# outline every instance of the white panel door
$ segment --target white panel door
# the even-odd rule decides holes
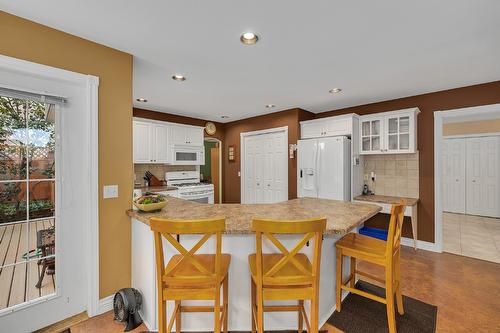
[[[243,140],[244,147],[244,156],[241,158],[244,166],[244,175],[242,203],[250,204],[259,203],[273,203],[288,200],[288,176],[287,135],[285,131],[280,132],[245,136]]]
[[[315,198],[318,196],[317,181],[317,172],[316,165],[317,161],[318,139],[311,139],[307,140],[298,140],[297,161],[297,167],[298,173],[297,178],[298,182],[297,187],[297,197],[311,197]]]
[[[133,121],[133,153],[134,163],[150,163],[153,159],[151,137],[151,132],[152,124],[150,123]]]
[[[461,138],[459,139],[445,139],[443,142],[443,150],[442,154],[443,162],[442,175],[443,197],[443,210],[449,212],[465,214],[465,203],[466,183],[465,179],[466,161],[466,148],[465,139]]]
[[[500,217],[499,168],[499,137],[480,137],[478,138],[470,138],[466,139],[467,150],[466,179],[466,186],[467,190],[466,199],[466,210],[467,214],[497,217]]]

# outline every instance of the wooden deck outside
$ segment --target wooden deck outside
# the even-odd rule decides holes
[[[33,300],[41,296],[48,295],[55,292],[55,275],[45,275],[40,289],[35,287],[41,273],[41,265],[39,266],[36,258],[32,258],[29,262],[6,267],[0,268],[0,310],[26,301]],[[29,226],[25,223],[14,224],[14,225],[0,226],[0,267],[15,262],[19,263],[24,261],[23,255],[26,251],[27,234],[26,229]],[[46,229],[55,224],[53,219],[47,219],[30,223],[29,237],[29,244],[28,249],[32,250],[36,249],[36,234],[38,230]]]

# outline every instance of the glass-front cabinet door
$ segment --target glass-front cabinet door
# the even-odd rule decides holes
[[[382,151],[383,145],[383,135],[382,137],[383,129],[383,123],[382,118],[369,118],[361,121],[361,153],[378,153]]]
[[[414,120],[408,114],[404,115],[386,116],[387,140],[387,151],[395,153],[400,152],[409,152],[411,146],[410,142],[412,133],[410,133],[411,123]]]

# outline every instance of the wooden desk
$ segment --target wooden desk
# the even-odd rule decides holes
[[[378,205],[382,208],[381,213],[390,214],[392,204],[398,203],[402,200],[405,200],[407,204],[404,215],[410,217],[413,238],[414,248],[416,251],[417,247],[418,219],[417,217],[418,209],[418,203],[419,199],[417,198],[397,197],[393,196],[373,195],[361,195],[354,198],[353,202],[366,203],[370,203]]]

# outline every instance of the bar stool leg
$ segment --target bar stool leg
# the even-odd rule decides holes
[[[178,310],[176,314],[176,320],[175,325],[176,323],[176,333],[181,333],[181,310],[180,312],[181,301],[175,301],[175,305],[176,309],[178,306]]]
[[[158,333],[166,333],[166,302],[162,299],[160,294],[159,298],[158,307],[159,316],[158,321]],[[158,292],[159,294],[163,291],[159,290]]]
[[[215,289],[214,311],[214,333],[220,333],[221,328],[220,311],[220,286],[217,286]]]
[[[251,279],[251,312],[252,318],[251,316],[252,328],[252,333],[256,333],[256,326],[255,319],[257,316],[256,312],[255,314],[256,303],[257,305],[256,298],[256,287],[254,282],[252,278]]]
[[[263,294],[262,285],[258,286],[256,286],[257,290],[257,332],[260,333],[264,333],[264,327],[263,329],[264,324],[264,320],[263,311],[264,313],[263,304]]]
[[[298,332],[301,333],[303,332],[303,315],[301,309],[302,308],[304,303],[303,300],[299,300],[298,303],[299,308],[298,315]]]
[[[396,291],[396,298],[398,313],[401,315],[405,314],[404,313],[403,302],[401,288],[400,270],[401,258],[401,253],[399,250],[395,261],[395,279],[397,284]]]
[[[223,282],[223,308],[224,314],[223,329],[224,333],[228,333],[228,285],[229,275],[227,275]]]
[[[341,295],[342,275],[342,253],[341,249],[337,249],[336,252],[336,309],[339,313],[341,310]]]
[[[355,271],[356,269],[356,259],[355,257],[351,257],[350,262],[350,269],[351,277],[352,277],[350,281],[350,287],[353,288],[355,287],[355,283],[356,275]]]
[[[388,325],[389,329],[389,333],[396,333],[395,312],[394,306],[393,273],[393,267],[390,263],[386,268],[386,301]]]

